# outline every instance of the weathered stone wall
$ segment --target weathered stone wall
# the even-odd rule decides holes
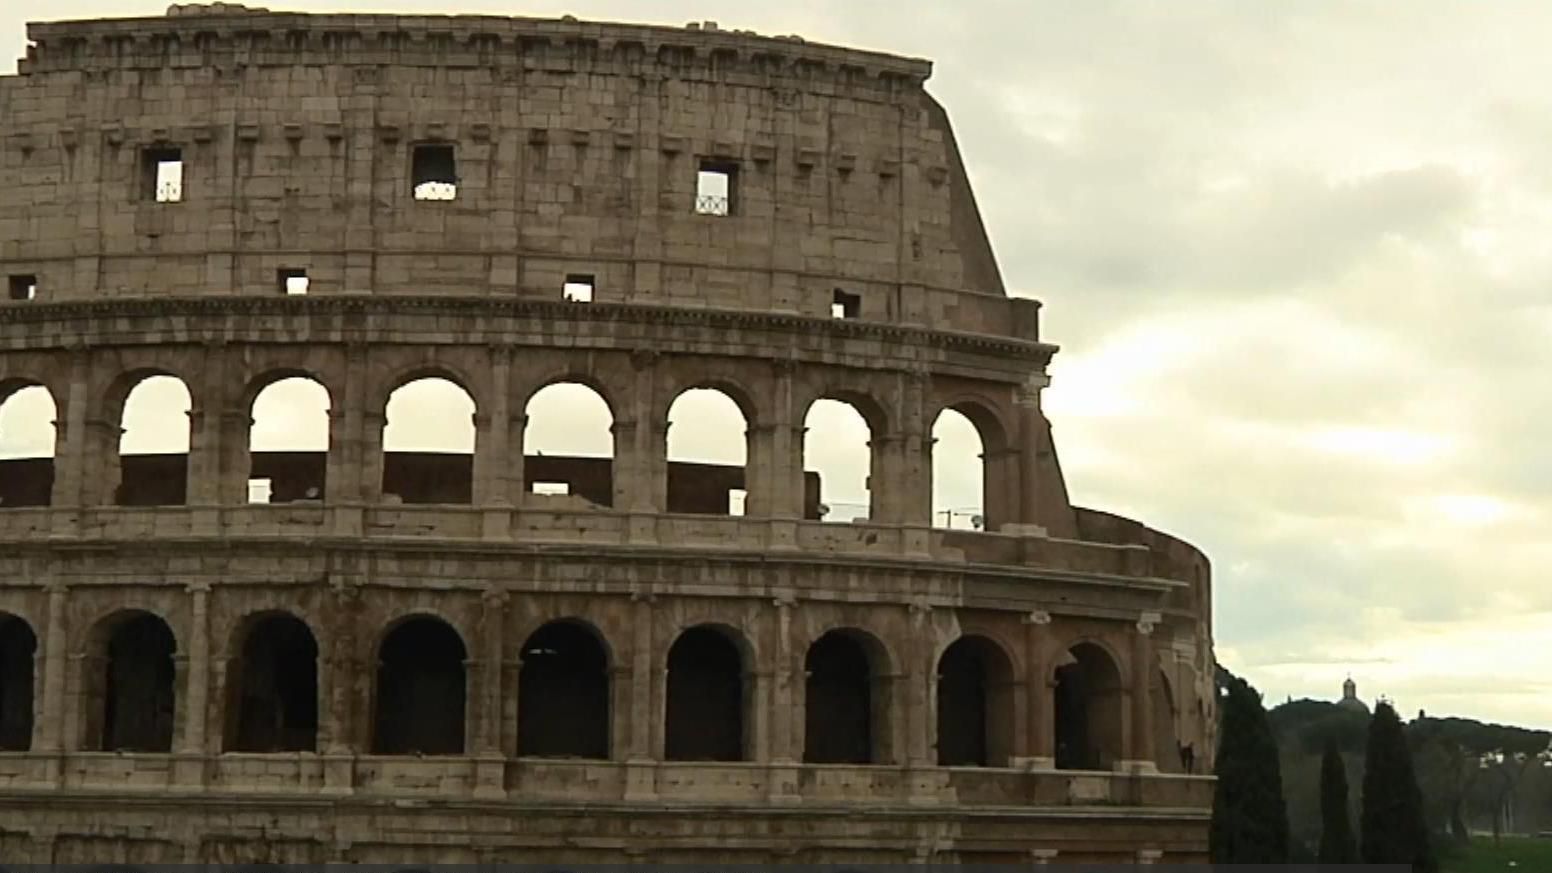
[[[1035,316],[1005,296],[943,113],[922,90],[927,63],[746,35],[513,19],[211,14],[118,22],[71,22],[30,26],[33,47],[18,76],[0,79],[0,189],[9,193],[0,224],[0,259],[12,272],[38,275],[42,299],[274,293],[280,268],[306,268],[315,293],[442,294],[558,299],[568,273],[596,276],[595,300],[828,315],[836,288],[860,296],[861,318],[1026,336]],[[433,142],[454,147],[458,195],[450,202],[416,201],[411,192],[412,149]],[[157,203],[146,188],[143,162],[149,149],[180,148],[184,162],[183,203]],[[708,159],[737,169],[732,215],[696,214],[696,171]]]

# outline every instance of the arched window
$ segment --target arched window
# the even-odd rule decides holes
[[[319,382],[307,377],[289,377],[270,383],[257,394],[252,405],[249,442],[250,468],[248,483],[248,501],[252,503],[281,503],[324,499],[330,431],[330,400],[328,392]]]
[[[698,626],[682,632],[669,651],[667,662],[667,683],[665,755],[668,760],[701,761],[737,761],[748,759],[744,716],[747,702],[744,679],[745,667],[743,654],[725,631],[709,626]]]
[[[932,428],[933,526],[954,529],[983,530],[986,520],[984,494],[984,450],[980,434],[967,416],[953,409],[945,409],[939,415]]]
[[[941,656],[937,672],[937,746],[938,764],[946,766],[1007,766],[1012,752],[1012,702],[1013,680],[1011,662],[1000,646],[985,637],[966,636],[953,643]]]
[[[34,722],[34,666],[37,644],[37,639],[31,627],[25,620],[10,614],[0,613],[0,751],[26,751],[30,749]]]
[[[871,473],[872,469],[871,430],[867,419],[851,403],[827,398],[814,401],[805,415],[803,453],[805,476],[805,517],[832,522],[864,521],[872,517]]]
[[[170,375],[153,375],[142,379],[131,389],[124,402],[121,424],[120,457],[120,480],[116,503],[126,506],[182,505],[187,502],[188,455],[190,448],[190,426],[191,396],[182,380]]]
[[[1056,765],[1059,769],[1108,770],[1122,757],[1122,689],[1119,670],[1113,658],[1101,647],[1092,643],[1080,643],[1069,650],[1067,662],[1057,668],[1054,707],[1056,750]]]
[[[468,653],[460,635],[443,620],[427,616],[417,616],[402,621],[386,635],[379,646],[373,753],[383,755],[421,754],[426,755],[463,754],[465,745],[466,691],[465,661]]]
[[[746,495],[747,422],[738,404],[725,393],[714,389],[691,389],[680,394],[668,410],[667,452],[668,468],[667,491],[668,511],[675,512],[729,515],[744,515]]]
[[[88,700],[98,700],[101,706],[100,731],[95,743],[102,751],[171,752],[176,710],[174,654],[177,646],[173,632],[161,618],[146,612],[131,611],[111,617],[100,624],[96,635],[103,658],[101,695],[88,695]]]
[[[472,397],[462,388],[446,378],[428,377],[408,382],[390,394],[386,407],[383,441],[384,460],[382,489],[385,501],[399,500],[406,504],[469,504],[472,500],[476,427],[474,417],[476,410]]]
[[[306,623],[287,613],[259,616],[250,622],[239,656],[228,666],[227,749],[240,752],[315,751],[318,725],[318,645]]]
[[[610,704],[609,658],[603,644],[593,630],[575,621],[555,621],[538,628],[522,645],[519,681],[518,756],[605,759],[609,757]]]
[[[52,395],[46,387],[34,384],[0,383],[0,508],[50,506],[55,472],[56,425],[57,409]]]
[[[881,645],[871,636],[855,629],[829,631],[813,643],[806,654],[805,723],[804,762],[809,763],[834,764],[868,764],[885,762],[887,749],[888,688],[880,681],[886,672]]]
[[[572,496],[595,506],[610,507],[614,505],[613,461],[615,450],[612,413],[607,402],[595,389],[579,383],[566,382],[549,385],[532,394],[525,408],[524,453],[525,492],[557,498]]]

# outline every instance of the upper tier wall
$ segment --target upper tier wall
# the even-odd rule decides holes
[[[595,300],[829,315],[838,291],[858,297],[852,317],[1037,340],[1037,303],[1007,299],[945,112],[922,88],[931,68],[925,61],[722,31],[504,18],[311,15],[223,11],[152,18],[33,24],[18,77],[0,77],[0,184],[9,206],[0,216],[0,272],[38,278],[38,299],[278,293],[279,270],[306,269],[313,293],[510,295],[557,299],[568,274],[593,276]],[[458,184],[452,201],[418,201],[413,194],[413,152],[428,142],[453,146]],[[147,150],[176,147],[184,164],[182,203],[159,203],[147,178]],[[697,174],[705,161],[733,171],[732,215],[697,214]]]

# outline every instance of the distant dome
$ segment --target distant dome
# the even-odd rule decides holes
[[[1356,696],[1356,683],[1349,677],[1344,681],[1342,699],[1338,702],[1338,706],[1356,712],[1369,713],[1369,707]]]

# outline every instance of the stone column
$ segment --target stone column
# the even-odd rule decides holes
[[[788,593],[773,598],[771,644],[766,651],[771,651],[770,692],[764,703],[768,707],[769,739],[765,749],[766,757],[757,760],[770,763],[767,789],[768,799],[777,802],[796,802],[800,799],[798,763],[801,759],[803,736],[803,676],[794,661],[792,630],[792,614],[796,599]]]
[[[383,480],[385,462],[383,438],[386,416],[384,410],[375,408],[363,412],[360,418],[360,428],[356,438],[360,449],[360,501],[369,507],[381,503],[384,497]]]
[[[1041,525],[1039,468],[1041,436],[1045,427],[1039,404],[1040,391],[1050,381],[1042,373],[1031,376],[1019,390],[1015,402],[1018,414],[1019,484],[1019,525],[1037,527]]]
[[[513,502],[509,479],[510,471],[510,387],[511,353],[506,347],[492,346],[489,350],[491,373],[491,395],[484,410],[476,415],[476,440],[473,464],[473,502],[477,507],[499,510],[510,508]]]
[[[1053,669],[1048,657],[1051,615],[1043,610],[1034,610],[1024,617],[1026,674],[1025,681],[1027,742],[1021,764],[1031,769],[1053,769],[1055,764],[1054,711],[1054,682]]]
[[[64,704],[66,695],[66,668],[68,661],[67,637],[68,631],[66,608],[67,586],[56,581],[47,584],[47,625],[45,629],[42,680],[42,715],[34,729],[35,746],[41,753],[59,752],[65,748]]]
[[[81,450],[82,484],[82,504],[86,506],[111,506],[117,504],[117,492],[122,480],[122,471],[119,453],[123,431],[120,422],[92,416],[88,413]]]
[[[184,723],[176,756],[174,780],[180,787],[204,787],[207,750],[208,697],[210,676],[210,651],[208,605],[209,583],[198,582],[186,586],[191,598],[188,654],[184,679],[185,698],[179,707]]]
[[[334,581],[330,596],[330,624],[334,631],[327,664],[329,697],[325,702],[320,733],[327,739],[323,749],[325,794],[350,794],[353,790],[353,758],[360,747],[360,734],[356,719],[358,690],[357,677],[364,665],[358,654],[357,618],[361,607],[359,587],[346,580]]]
[[[503,709],[502,669],[505,655],[506,593],[492,588],[482,593],[482,612],[480,620],[481,664],[478,694],[480,703],[476,715],[473,752],[477,759],[475,796],[485,798],[505,798],[505,761],[501,743],[501,716]]]
[[[187,504],[196,507],[213,507],[221,504],[221,478],[231,472],[224,469],[223,441],[226,436],[223,418],[226,411],[225,356],[224,343],[212,342],[205,345],[199,383],[188,386],[192,401],[190,413],[190,448],[187,460]]]
[[[632,594],[632,648],[630,712],[630,747],[626,756],[626,779],[625,796],[627,800],[655,798],[655,762],[652,749],[661,747],[662,726],[653,722],[652,715],[654,708],[653,694],[656,683],[653,668],[653,621],[652,606],[655,598],[649,591],[639,590]]]
[[[62,417],[56,416],[56,440],[54,466],[54,479],[50,500],[52,507],[78,506],[85,502],[85,482],[92,477],[87,469],[88,460],[87,449],[90,438],[87,421],[89,406],[89,367],[85,353],[76,353],[71,356],[71,374]],[[53,527],[55,535],[69,534],[74,531],[78,522],[74,514],[56,514]]]
[[[1157,767],[1154,737],[1151,692],[1155,670],[1154,665],[1152,633],[1162,617],[1157,612],[1145,612],[1135,624],[1135,632],[1132,637],[1131,706],[1129,755],[1133,769],[1155,773]]]

